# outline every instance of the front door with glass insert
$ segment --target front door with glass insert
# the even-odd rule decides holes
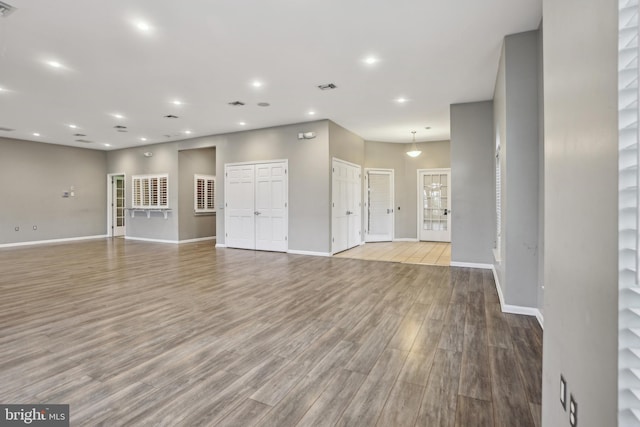
[[[113,191],[112,196],[112,223],[113,237],[122,236],[125,234],[125,179],[124,175],[120,175],[112,177],[112,187]]]
[[[431,170],[418,170],[418,228],[419,240],[424,241],[436,241],[451,242],[451,226],[450,203],[451,198],[450,173],[450,169],[435,169]]]

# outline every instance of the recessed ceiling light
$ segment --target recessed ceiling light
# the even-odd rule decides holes
[[[263,84],[262,82],[258,80],[254,80],[251,84],[253,87],[258,88],[263,86]]]
[[[177,105],[175,106],[179,106],[183,104],[180,100],[176,100],[172,101],[172,104]]]
[[[107,147],[110,147],[112,145],[107,143],[106,143],[102,144]]]
[[[32,135],[36,137],[42,136],[39,134],[41,133],[34,132]]]
[[[147,22],[140,20],[134,23],[137,29],[143,32],[150,32],[152,28],[151,27]]]
[[[186,134],[190,134],[193,132],[190,130],[185,130],[184,133]]]
[[[408,102],[408,99],[403,97],[400,97],[396,99],[396,102],[402,104]]]
[[[363,62],[368,65],[372,65],[380,61],[379,60],[379,59],[373,56],[368,56],[370,57],[365,58]]]
[[[140,137],[139,140],[145,142],[143,141],[147,141],[147,138],[143,137]]]
[[[72,129],[74,129],[78,128],[78,126],[74,124],[69,124],[68,127]]]
[[[47,65],[51,66],[53,68],[62,68],[62,64],[60,62],[56,61],[47,61]]]
[[[124,119],[124,116],[120,114],[113,114],[112,116],[117,119]]]
[[[314,115],[317,113],[314,111],[310,111],[306,114],[310,115]]]
[[[245,126],[246,124],[247,123],[242,121],[238,123],[240,126]]]

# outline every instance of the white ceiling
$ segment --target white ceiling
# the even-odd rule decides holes
[[[0,131],[0,136],[100,149],[112,149],[328,118],[368,140],[408,143],[413,129],[419,141],[449,139],[449,104],[491,99],[503,36],[537,28],[541,19],[541,0],[202,0],[180,1],[152,0],[3,0],[17,9],[0,22],[0,127],[16,129],[12,132]],[[327,83],[338,85],[334,91],[321,91],[316,86]],[[146,33],[135,25],[142,20],[151,27]],[[247,105],[236,108],[227,104],[238,99]],[[363,60],[374,55],[379,61],[369,66]],[[127,132],[116,132],[115,125],[127,126]],[[264,84],[258,89],[251,85],[256,79]],[[59,69],[47,64],[48,60],[60,63]],[[257,107],[258,102],[270,102],[270,107]],[[401,104],[396,101],[400,96],[409,100]],[[168,114],[178,115],[178,119],[163,118]]]

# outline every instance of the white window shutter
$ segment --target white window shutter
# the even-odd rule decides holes
[[[639,92],[638,47],[638,0],[619,0],[619,91],[618,95],[619,107],[619,270],[619,353],[618,403],[619,407],[618,425],[622,427],[640,425],[640,279],[638,275],[640,231],[638,224],[640,217],[638,174],[639,155],[638,144],[639,140],[638,129],[639,116],[638,109]]]
[[[211,213],[216,211],[215,194],[215,176],[208,175],[194,174],[194,213]]]

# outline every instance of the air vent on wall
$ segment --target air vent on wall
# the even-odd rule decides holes
[[[0,16],[2,17],[6,17],[15,11],[15,7],[12,6],[6,3],[0,1]]]
[[[335,84],[331,83],[327,84],[318,85],[318,88],[321,90],[329,90],[336,89],[337,87]]]
[[[4,127],[0,127],[0,131],[9,132],[16,130],[14,129]]]
[[[245,104],[244,102],[238,101],[235,101],[227,103],[232,106],[244,106]]]

